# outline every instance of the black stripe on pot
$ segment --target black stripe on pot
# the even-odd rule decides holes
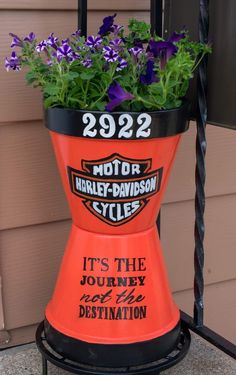
[[[189,126],[189,104],[186,100],[181,107],[174,109],[149,112],[111,112],[113,113],[94,111],[88,111],[55,107],[45,110],[45,121],[46,127],[50,130],[61,134],[78,137],[94,139],[129,140],[141,140],[173,136],[185,132]]]
[[[46,340],[53,350],[64,357],[76,362],[83,363],[89,365],[109,367],[136,366],[151,362],[156,361],[165,357],[175,349],[179,341],[181,329],[181,325],[180,322],[170,331],[163,335],[154,339],[130,344],[98,344],[85,342],[63,334],[57,330],[46,320],[44,322]]]

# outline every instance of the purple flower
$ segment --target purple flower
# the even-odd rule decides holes
[[[153,53],[154,57],[160,57],[161,52],[164,50],[166,51],[167,57],[168,59],[178,51],[178,48],[171,42],[167,41],[159,41],[157,42],[153,40],[150,40],[149,45],[149,51]]]
[[[134,41],[134,45],[135,47],[139,47],[139,48],[143,49],[143,44],[141,40],[139,39],[135,39]]]
[[[134,48],[130,48],[129,51],[133,56],[138,57],[139,54],[143,52],[143,49],[139,47],[132,47]]]
[[[36,51],[40,53],[40,52],[44,51],[47,47],[47,40],[44,40],[40,42],[36,47]]]
[[[52,66],[53,64],[53,59],[56,59],[57,57],[57,55],[56,51],[55,51],[51,53],[51,57],[47,52],[47,56],[48,56],[46,60],[47,65]]]
[[[71,35],[72,37],[79,38],[81,34],[81,30],[79,30],[81,29],[77,30],[73,33]]]
[[[5,60],[5,67],[8,72],[11,69],[15,71],[17,71],[21,70],[21,65],[20,58],[15,54],[17,53],[13,51],[11,55],[11,58],[8,59],[7,57]]]
[[[58,46],[57,53],[57,59],[59,62],[64,58],[68,61],[72,61],[70,60],[72,51],[71,47],[68,44],[64,43],[66,44],[62,44],[59,48]]]
[[[11,44],[11,48],[18,47],[23,47],[23,41],[16,35],[12,33],[9,33],[9,34],[13,39]]]
[[[168,41],[167,42],[163,41],[159,41],[157,42],[153,40],[150,40],[149,45],[149,50],[153,55],[155,57],[159,57],[160,59],[160,67],[162,71],[164,69],[167,62],[170,58],[172,56],[177,53],[178,49],[174,44]]]
[[[48,66],[52,66],[53,64],[52,60],[51,59],[47,59],[46,62]]]
[[[99,30],[98,34],[102,36],[112,31],[113,31],[113,27],[114,19],[116,16],[116,14],[112,15],[114,16],[108,16],[103,19],[103,23]]]
[[[155,74],[154,69],[154,61],[150,60],[147,61],[146,70],[146,74],[142,74],[140,77],[140,81],[142,84],[149,85],[153,83],[158,81],[158,79]]]
[[[69,61],[72,62],[72,61],[80,59],[80,54],[76,52],[72,51],[69,56]]]
[[[120,35],[118,34],[125,28],[123,26],[119,25],[114,25],[111,27],[111,31],[116,35]]]
[[[88,37],[86,40],[86,43],[85,43],[88,47],[93,48],[95,48],[99,46],[102,42],[102,38],[99,36],[94,37],[93,35],[89,36]]]
[[[89,58],[87,58],[83,60],[82,63],[84,67],[90,68],[92,65],[92,60]]]
[[[117,66],[116,71],[120,71],[127,67],[128,65],[127,61],[120,57],[117,58],[119,59],[117,59],[119,63]]]
[[[106,106],[106,110],[110,112],[113,111],[114,108],[118,106],[123,102],[127,100],[131,100],[135,98],[134,97],[131,93],[124,91],[122,87],[116,82],[115,82],[110,85],[108,90],[108,94],[110,101]]]
[[[117,38],[115,39],[110,41],[110,46],[111,44],[112,48],[117,49],[119,49],[122,42],[123,42],[121,38]]]
[[[178,42],[186,37],[186,36],[185,32],[181,33],[173,32],[169,39],[168,40],[169,42],[174,43]]]
[[[47,45],[55,49],[57,49],[57,44],[58,38],[56,37],[54,37],[54,33],[51,33],[47,40]]]
[[[62,39],[62,44],[69,44],[70,41],[69,38],[65,38],[67,39]]]
[[[29,35],[24,38],[24,41],[31,43],[35,40],[36,36],[33,32],[30,32]]]
[[[112,49],[111,47],[107,46],[103,48],[104,56],[105,60],[108,62],[113,62],[117,61],[119,56],[118,56],[117,52]]]

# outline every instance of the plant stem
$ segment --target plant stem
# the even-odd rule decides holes
[[[203,53],[203,54],[197,62],[193,67],[191,71],[194,72],[199,65],[203,59],[205,57],[206,53]]]
[[[139,96],[135,99],[138,101],[143,102],[143,103],[148,105],[152,107],[156,106],[155,105],[155,103],[153,102],[151,102]]]

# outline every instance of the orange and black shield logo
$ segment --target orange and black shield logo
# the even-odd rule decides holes
[[[163,168],[157,170],[151,171],[152,159],[139,160],[126,158],[118,154],[114,154],[109,157],[97,160],[82,160],[82,170],[76,170],[68,166],[68,175],[72,193],[83,199],[83,203],[90,212],[101,220],[112,226],[119,226],[133,219],[148,204],[149,198],[160,190]]]

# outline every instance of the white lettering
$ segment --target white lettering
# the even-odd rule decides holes
[[[110,220],[114,222],[118,222],[128,218],[140,208],[140,201],[132,201],[134,202],[118,203],[114,203],[96,202],[92,202],[92,206],[94,210],[105,218],[109,218]]]
[[[93,168],[93,175],[96,175],[94,176],[98,175],[103,176],[103,165],[101,164],[99,165],[94,165]]]
[[[130,165],[132,166],[132,175],[139,174],[141,173],[140,169],[140,165],[138,164],[134,164]]]
[[[130,171],[130,164],[126,162],[123,162],[122,165],[121,174],[124,176],[129,175]]]

